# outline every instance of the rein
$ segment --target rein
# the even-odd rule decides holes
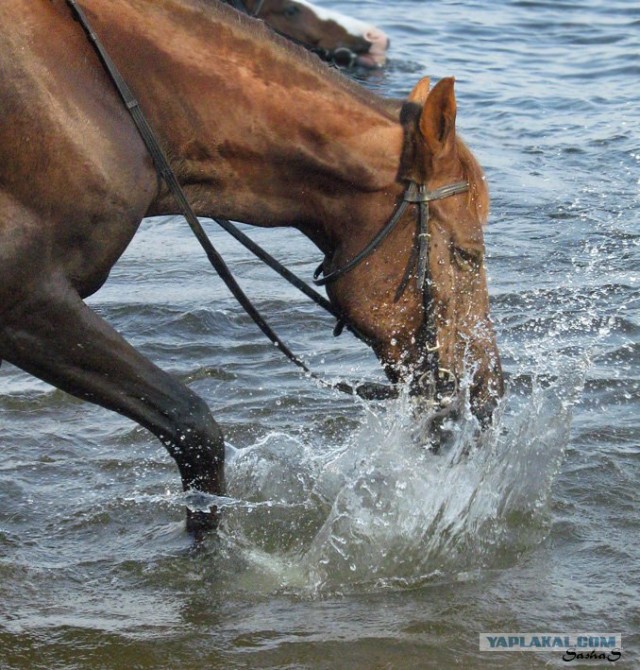
[[[219,252],[215,249],[189,203],[184,192],[138,102],[91,26],[84,12],[75,0],[65,0],[79,21],[130,114],[153,160],[157,172],[175,198],[189,226],[205,252],[211,264],[237,301],[265,335],[292,362],[321,385],[369,400],[396,398],[399,394],[397,387],[368,381],[354,386],[345,382],[332,383],[312,371],[279,337],[251,302],[237,282]],[[397,291],[395,301],[399,299],[410,279],[417,256],[417,279],[419,289],[423,294],[424,319],[420,337],[426,346],[426,371],[418,381],[418,389],[430,391],[428,397],[442,406],[448,405],[455,391],[455,383],[451,385],[453,374],[439,366],[437,333],[428,266],[429,235],[428,230],[429,202],[453,196],[468,190],[468,182],[459,182],[430,191],[423,185],[410,182],[402,198],[388,222],[363,250],[344,266],[323,276],[323,262],[314,274],[314,282],[318,285],[328,284],[348,273],[378,248],[396,226],[411,203],[418,209],[417,255],[415,249],[410,259],[403,279]],[[345,325],[356,337],[371,345],[370,339],[358,331],[334,305],[286,268],[226,219],[212,218],[216,223],[290,283],[339,320],[334,333],[338,336]]]

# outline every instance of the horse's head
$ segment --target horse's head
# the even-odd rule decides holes
[[[383,242],[345,274],[328,283],[329,293],[355,327],[370,339],[390,378],[411,383],[413,393],[445,405],[464,379],[469,380],[472,410],[482,420],[489,418],[503,387],[499,356],[489,313],[489,303],[484,264],[483,226],[488,212],[488,193],[482,171],[471,153],[456,135],[454,80],[443,79],[431,92],[426,78],[417,85],[402,109],[401,120],[404,130],[404,142],[398,177],[403,189],[398,195],[395,213],[399,216],[397,225]],[[360,239],[341,246],[325,268],[327,274],[349,263],[363,246]],[[362,234],[370,239],[375,227]],[[370,207],[367,216],[376,217]]]
[[[351,66],[356,65],[373,68],[384,65],[389,42],[387,35],[381,30],[372,25],[331,10],[319,7],[306,0],[247,0],[245,4],[250,12],[267,23],[278,32],[315,52],[323,59],[341,66]]]

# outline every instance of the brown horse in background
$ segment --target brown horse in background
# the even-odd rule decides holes
[[[254,17],[264,21],[277,32],[310,50],[323,60],[344,67],[355,66],[369,68],[381,67],[385,64],[389,41],[387,35],[377,27],[339,12],[321,7],[305,0],[224,0],[229,4]]]
[[[434,314],[440,364],[459,380],[470,369],[472,410],[487,417],[502,390],[502,377],[492,325],[483,262],[483,225],[489,200],[481,168],[455,132],[456,105],[453,79],[442,80],[431,92],[425,79],[414,88],[403,124],[390,106],[234,10],[212,0],[82,0],[83,7],[156,130],[189,199],[199,216],[217,216],[267,227],[294,226],[310,238],[325,255],[325,273],[346,265],[376,234],[396,210],[410,181],[432,190],[464,179],[469,191],[430,203],[429,238],[430,307]],[[177,213],[175,202],[158,175],[142,140],[89,42],[64,0],[2,0],[0,22],[7,27],[0,48],[0,357],[61,389],[129,417],[160,438],[179,467],[184,488],[223,494],[223,435],[203,400],[140,354],[82,301],[101,287],[145,216]],[[425,322],[424,288],[412,281],[397,295],[416,243],[415,216],[410,205],[399,224],[371,256],[329,286],[330,299],[359,331],[367,336],[391,380],[413,383],[422,379],[427,352],[420,334]],[[216,507],[206,512],[188,512],[188,528],[196,531],[215,524]]]

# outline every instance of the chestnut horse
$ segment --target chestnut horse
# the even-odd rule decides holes
[[[385,65],[389,39],[383,31],[373,25],[345,15],[339,12],[320,7],[306,0],[224,0],[229,4],[255,17],[265,21],[270,27],[280,34],[307,48],[324,60],[342,67],[357,66],[367,68],[376,68]]]
[[[387,104],[257,23],[215,0],[81,0],[85,12],[147,114],[197,215],[233,219],[264,227],[294,226],[311,239],[324,255],[324,275],[339,271],[327,288],[331,302],[370,342],[392,381],[411,383],[420,392],[427,362],[437,350],[439,366],[457,380],[466,377],[473,410],[480,417],[488,416],[502,390],[500,363],[490,317],[483,259],[483,224],[488,210],[488,194],[480,166],[455,132],[456,105],[453,79],[444,79],[430,91],[426,78],[414,88],[400,118],[394,104]],[[223,494],[223,435],[204,401],[140,354],[82,300],[99,290],[145,216],[175,214],[178,210],[104,68],[65,0],[2,0],[0,23],[9,27],[0,43],[0,294],[0,357],[58,388],[129,417],[158,436],[178,465],[184,489]],[[423,203],[416,193],[444,193],[441,188],[462,182],[465,187],[432,202],[419,247],[429,250],[426,282],[414,282],[418,240],[415,212]],[[366,259],[341,274],[395,214],[399,223]],[[187,528],[196,531],[215,525],[217,510],[214,504],[206,512],[187,512]],[[424,338],[430,328],[436,339]]]

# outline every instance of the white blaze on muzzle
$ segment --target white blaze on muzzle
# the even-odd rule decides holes
[[[389,44],[389,38],[382,30],[373,25],[355,18],[348,16],[336,11],[321,7],[305,0],[296,0],[294,1],[309,8],[321,21],[332,21],[340,26],[352,36],[364,39],[371,44],[368,54],[359,54],[357,58],[357,64],[370,67],[380,66],[384,65]]]

